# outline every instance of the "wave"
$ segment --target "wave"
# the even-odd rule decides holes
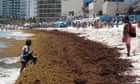
[[[19,67],[20,69],[19,64],[16,64],[16,63],[19,59],[19,57],[7,57],[9,58],[4,58],[0,59],[0,84],[14,84],[16,79],[17,79],[17,78],[19,74]]]

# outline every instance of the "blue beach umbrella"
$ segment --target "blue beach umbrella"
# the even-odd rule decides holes
[[[83,0],[85,4],[86,3],[91,2],[93,0]]]
[[[111,18],[108,16],[100,16],[100,20],[109,20]]]

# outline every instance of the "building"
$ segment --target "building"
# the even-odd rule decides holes
[[[20,1],[18,0],[3,0],[3,16],[6,17],[15,18],[19,18],[20,16]]]
[[[37,16],[36,12],[37,12],[36,6],[37,8],[37,0],[20,0],[20,15],[22,18],[26,18],[27,19],[36,17]]]
[[[112,16],[120,14],[126,14],[131,6],[137,4],[138,1],[139,3],[139,0],[94,0],[93,2],[89,4],[89,16],[91,17],[93,15],[108,15]]]
[[[27,0],[30,1],[30,7],[27,9],[30,9],[30,13],[29,11],[30,14],[29,17],[26,18],[33,18],[37,16],[37,0]]]
[[[140,14],[140,0],[136,0],[135,2],[131,3],[129,7],[127,8],[128,12],[128,14]]]
[[[59,20],[60,17],[65,16],[74,16],[81,15],[83,11],[82,10],[83,4],[83,0],[0,0],[1,1],[0,6],[1,6],[0,11],[0,15],[4,17],[13,18],[27,18],[25,19],[33,18],[42,19],[50,21],[53,20]]]
[[[59,17],[66,16],[74,16],[78,15],[82,13],[82,9],[81,11],[83,4],[83,0],[40,0],[36,3],[38,3],[37,6],[37,18],[44,19],[49,20],[47,21],[51,21],[54,20],[52,21],[58,20],[61,18]]]
[[[125,1],[126,0],[105,0],[105,2],[104,2],[102,10],[103,10],[103,14],[112,16],[115,15],[122,14],[126,14],[127,10],[125,9],[129,6],[128,5]]]
[[[95,16],[98,15],[102,15],[103,13],[102,9],[103,9],[102,3],[103,4],[104,4],[104,0],[95,0],[89,4],[89,17]]]
[[[66,16],[70,15],[73,16],[77,16],[82,14],[83,0],[62,0],[61,12],[61,16]]]
[[[36,0],[1,0],[0,6],[2,6],[0,10],[0,12],[1,16],[9,18],[24,18],[28,19],[34,17],[36,17]]]
[[[88,16],[90,9],[89,8],[89,4],[95,0],[83,0],[83,5],[82,9],[83,11],[83,15],[84,17],[88,17],[89,15]]]
[[[0,18],[3,14],[3,0],[0,0]]]
[[[26,4],[26,0],[20,0],[20,18],[25,18],[27,16],[26,11],[26,7],[27,9]]]
[[[46,21],[58,20],[61,16],[61,0],[38,0],[37,3],[37,18],[39,19],[48,20]]]

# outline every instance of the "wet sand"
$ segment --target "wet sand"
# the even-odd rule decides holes
[[[33,43],[31,47],[31,48],[37,56],[38,58],[37,64],[34,65],[32,62],[29,62],[26,69],[25,70],[19,77],[16,82],[16,84],[131,84],[131,82],[135,81],[135,77],[125,76],[124,77],[123,72],[127,71],[131,66],[132,68],[131,63],[127,60],[119,59],[120,53],[119,53],[117,48],[110,48],[107,46],[100,43],[94,42],[88,40],[84,40],[84,38],[78,37],[76,35],[63,32],[53,31],[48,32],[43,30],[39,31],[31,30],[29,30],[25,32],[35,33],[34,39],[32,39]],[[24,42],[22,41],[13,41],[13,47],[15,47],[16,48],[11,50],[13,55],[17,56],[20,52]]]

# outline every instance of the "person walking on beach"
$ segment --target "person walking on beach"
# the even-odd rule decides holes
[[[126,44],[127,52],[127,56],[130,56],[131,42],[131,38],[129,34],[130,28],[132,24],[130,23],[129,18],[130,17],[126,16],[124,18],[124,22],[125,24],[123,28],[123,37],[122,41]]]
[[[20,73],[23,71],[26,66],[27,63],[31,58],[35,64],[37,58],[31,54],[34,53],[30,51],[30,47],[32,43],[30,39],[27,40],[26,40],[25,44],[22,49],[22,52],[20,58],[21,66]]]

